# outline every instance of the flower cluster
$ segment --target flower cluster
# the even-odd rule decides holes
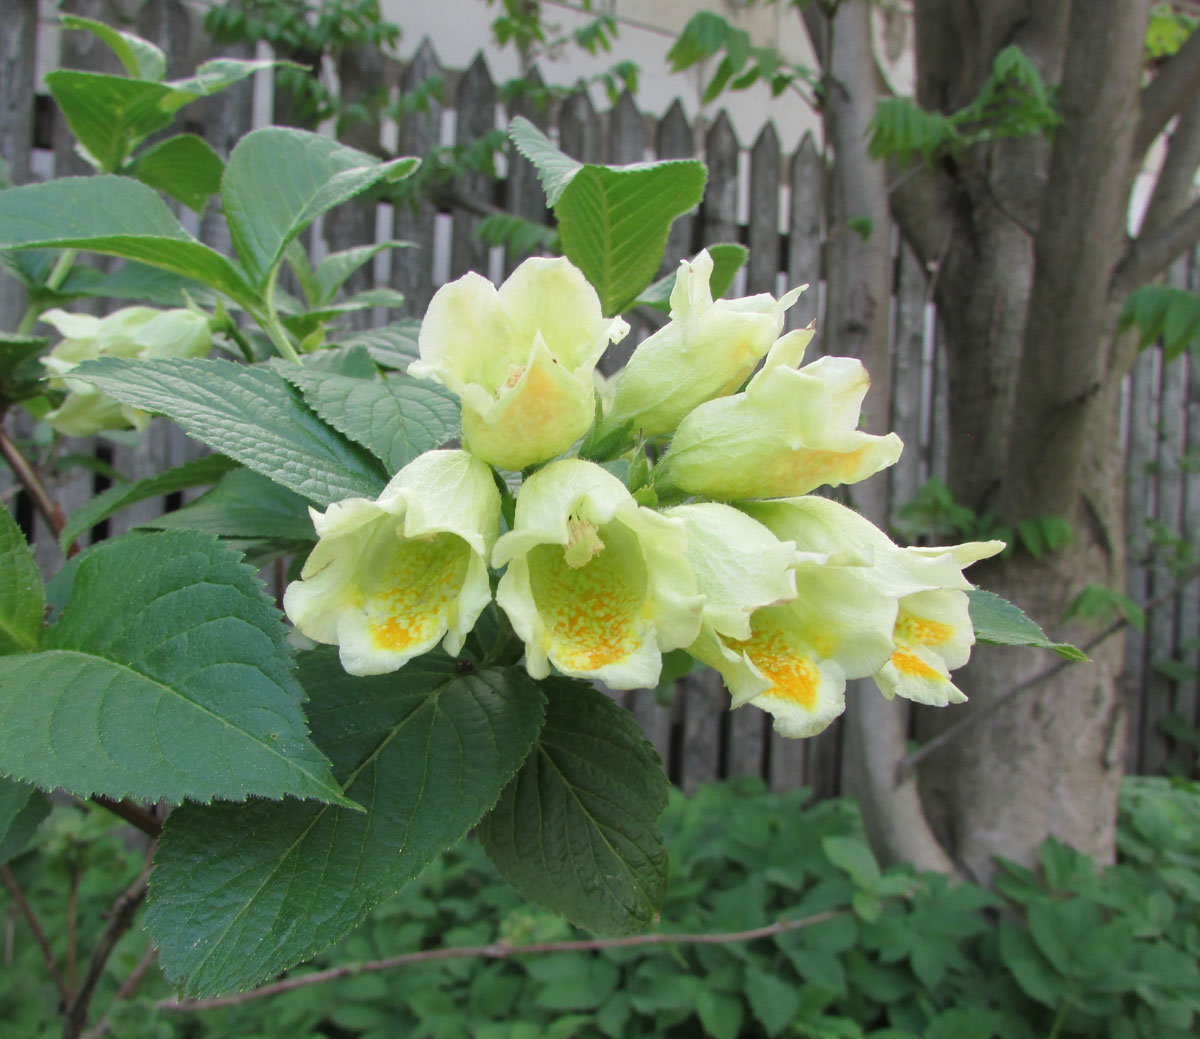
[[[52,377],[50,387],[69,391],[61,405],[45,416],[57,431],[68,436],[88,436],[105,429],[144,428],[150,423],[149,413],[118,402],[89,383],[71,378],[70,371],[82,362],[106,356],[141,359],[200,357],[209,352],[212,337],[206,315],[182,308],[166,310],[140,306],[121,309],[103,318],[53,309],[44,312],[39,319],[53,326],[64,338],[41,360]]]
[[[809,491],[859,481],[896,461],[903,446],[895,435],[872,436],[856,428],[869,379],[859,361],[831,356],[801,364],[812,328],[781,334],[785,312],[801,291],[714,302],[710,289],[711,260],[705,251],[678,271],[668,324],[639,344],[595,429],[594,366],[605,348],[629,331],[623,320],[604,317],[597,295],[566,259],[527,259],[498,290],[474,273],[443,287],[429,305],[411,374],[440,381],[462,401],[463,449],[430,451],[403,468],[375,501],[353,498],[312,514],[320,540],[283,603],[300,632],[338,647],[347,672],[363,675],[392,671],[439,643],[456,653],[490,598],[489,567],[501,572],[494,598],[525,645],[525,667],[535,679],[556,671],[629,689],[656,684],[664,652],[682,648],[721,673],[736,706],[750,702],[774,715],[776,729],[789,737],[815,734],[842,712],[846,680],[872,676],[883,694],[939,705],[963,700],[949,673],[966,662],[973,640],[962,568],[1003,548],[1001,541],[936,548],[901,548],[855,511]],[[633,465],[603,465],[571,454],[588,431],[590,443],[621,443]],[[616,473],[645,467],[645,438],[668,437],[667,451],[633,493]],[[508,529],[501,530],[501,478],[492,468],[524,473]]]

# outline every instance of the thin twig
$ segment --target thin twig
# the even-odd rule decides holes
[[[109,957],[120,939],[132,925],[136,913],[145,897],[149,875],[152,867],[150,859],[153,852],[152,847],[147,855],[146,865],[136,880],[117,897],[108,916],[108,923],[94,946],[81,983],[66,1009],[63,1035],[65,1039],[81,1039],[91,1000]]]
[[[30,462],[2,428],[0,428],[0,451],[29,496],[35,508],[57,536],[65,527],[65,518],[60,505],[51,499],[42,480]],[[80,549],[73,543],[67,554],[72,555]]]
[[[1075,661],[1061,660],[1055,664],[1016,684],[971,714],[966,716],[901,759],[897,764],[895,774],[895,785],[905,782],[917,766],[930,755],[935,753],[973,726],[1022,693],[1041,684],[1058,675]],[[1144,614],[1176,598],[1185,587],[1200,576],[1200,565],[1188,570],[1168,589],[1142,606]],[[1089,652],[1132,623],[1126,614],[1083,645],[1084,652]]]
[[[157,839],[161,835],[162,823],[154,814],[139,804],[129,799],[118,800],[102,795],[94,795],[90,800],[95,804],[113,813],[153,839]]]
[[[81,870],[76,865],[71,871],[68,890],[66,912],[66,937],[67,941],[66,962],[66,979],[68,991],[74,993],[77,977],[77,921],[78,893],[81,876]]]
[[[114,995],[112,1002],[115,1003],[129,999],[134,995],[143,977],[156,958],[157,951],[151,942],[147,947],[139,961]],[[107,1034],[110,1024],[107,1010],[95,1025],[82,1034],[81,1039],[99,1039]]]
[[[69,992],[65,981],[59,969],[53,952],[37,917],[10,868],[6,865],[0,867],[0,874],[15,904],[21,912],[29,926],[34,937],[41,950],[46,967],[58,990],[60,998],[65,1006],[69,998]]]
[[[505,959],[525,955],[657,945],[700,944],[719,944],[754,940],[805,927],[845,914],[848,910],[830,910],[804,918],[785,920],[747,931],[703,934],[654,933],[619,938],[591,939],[512,945],[502,941],[483,946],[431,949],[358,964],[350,964],[310,974],[292,977],[239,994],[191,1001],[164,1000],[155,1005],[160,1009],[189,1012],[236,1005],[299,988],[367,973],[380,972],[420,962],[466,958]]]

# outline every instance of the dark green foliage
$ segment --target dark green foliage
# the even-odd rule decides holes
[[[872,158],[896,157],[903,163],[915,152],[927,163],[941,157],[958,157],[971,146],[985,141],[1050,134],[1060,119],[1054,107],[1053,92],[1043,83],[1035,66],[1016,46],[1009,46],[996,55],[990,75],[975,98],[963,108],[948,114],[924,110],[908,98],[887,98],[879,102],[868,130],[870,136],[869,153]]]
[[[1164,363],[1169,363],[1188,349],[1200,356],[1200,295],[1175,286],[1148,284],[1135,289],[1127,299],[1120,318],[1121,326],[1126,329],[1136,326],[1139,330],[1141,347],[1145,348],[1157,342],[1161,343]]]
[[[695,933],[738,930],[786,919],[829,914],[806,927],[753,941],[428,962],[310,987],[242,1006],[185,1015],[153,1009],[168,993],[161,981],[147,980],[137,1000],[114,1008],[113,1022],[122,1039],[180,1039],[455,1036],[605,1039],[680,1036],[750,1039],[779,1035],[857,1039],[1045,1039],[1059,1022],[1055,1039],[1186,1039],[1194,1035],[1200,988],[1200,785],[1135,777],[1125,783],[1118,833],[1119,864],[1101,872],[1085,857],[1052,841],[1043,846],[1037,872],[1002,863],[996,894],[904,869],[878,870],[865,847],[857,812],[849,801],[829,801],[805,808],[806,791],[768,795],[757,781],[744,780],[703,788],[689,800],[674,794],[661,822],[671,854],[671,888],[656,930]],[[431,862],[418,880],[372,911],[362,926],[312,963],[315,968],[373,960],[424,949],[558,941],[580,936],[561,919],[531,907],[497,878],[479,846],[469,841]],[[119,876],[135,859],[112,838],[66,841],[81,825],[73,809],[59,808],[35,840],[41,855],[25,854],[13,866],[53,925],[62,913],[53,882],[81,854]],[[41,968],[31,941],[18,929],[16,968],[0,974],[0,1010],[6,1022],[52,1021],[53,991],[24,981]],[[103,984],[109,992],[145,946],[136,931],[127,938]]]

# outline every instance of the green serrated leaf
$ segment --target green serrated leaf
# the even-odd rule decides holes
[[[356,270],[380,253],[387,249],[412,247],[412,243],[397,241],[386,241],[331,253],[322,260],[314,273],[314,286],[317,304],[322,304],[331,302],[342,285]]]
[[[849,837],[829,836],[822,839],[822,848],[827,858],[835,865],[847,873],[857,886],[873,890],[881,875],[879,866],[869,847],[861,840]]]
[[[114,175],[57,179],[0,192],[0,249],[54,246],[66,246],[136,260],[192,278],[224,293],[236,302],[252,311],[262,303],[239,269],[220,254],[192,238],[153,189],[131,178]]]
[[[96,794],[154,800],[299,796],[345,802],[324,758],[308,739],[284,628],[254,571],[212,537],[191,531],[119,537],[91,549],[77,566],[70,599],[60,619],[45,632],[42,652],[9,657],[0,676],[0,761],[8,774],[48,789],[61,787],[81,796]]]
[[[38,394],[42,388],[41,381],[46,371],[37,359],[48,343],[48,338],[41,336],[20,336],[0,332],[0,408]]]
[[[546,196],[548,205],[552,207],[557,204],[566,188],[577,173],[583,168],[583,164],[567,155],[555,146],[549,138],[531,122],[523,117],[518,116],[511,121],[508,132],[509,136],[517,150],[534,165]]]
[[[326,505],[351,497],[376,497],[386,481],[372,457],[325,424],[303,404],[298,391],[274,371],[210,359],[143,361],[106,358],[85,363],[72,370],[72,377],[92,383],[122,402],[170,417],[190,435],[317,504]]]
[[[174,272],[128,260],[110,273],[79,262],[73,264],[69,273],[55,293],[44,293],[47,300],[58,303],[78,297],[126,299],[137,303],[170,307],[186,307],[194,304],[206,307],[216,306],[218,296],[210,287],[190,278]]]
[[[0,506],[0,654],[22,653],[37,648],[40,640],[45,606],[44,590],[38,570],[24,536],[6,507]]]
[[[81,534],[123,508],[143,500],[214,483],[238,464],[220,455],[209,455],[132,483],[122,483],[112,487],[91,499],[70,515],[60,536],[60,544],[67,546]]]
[[[665,895],[667,858],[655,821],[666,802],[668,785],[660,761],[631,714],[584,682],[553,678],[540,683],[548,701],[546,721],[532,753],[477,831],[495,866],[522,895],[568,917],[577,924],[602,933],[631,933],[651,923]]]
[[[166,74],[166,59],[162,50],[150,42],[136,35],[123,32],[101,22],[64,13],[61,24],[66,28],[89,31],[110,47],[130,76],[141,80],[162,81]]]
[[[42,821],[49,813],[51,805],[48,797],[36,788],[14,780],[0,777],[0,865],[5,864],[23,851]]]
[[[191,995],[205,995],[244,989],[318,952],[356,926],[371,908],[415,876],[439,852],[462,837],[494,801],[528,752],[543,718],[543,699],[536,684],[520,669],[461,674],[455,662],[438,653],[418,659],[395,674],[362,678],[345,675],[332,649],[301,655],[297,674],[311,698],[309,714],[316,743],[329,754],[349,796],[365,806],[365,814],[309,803],[185,806],[169,816],[156,858],[147,917],[165,973]]]
[[[629,305],[650,284],[662,260],[671,223],[678,216],[700,203],[707,174],[704,164],[694,160],[677,160],[627,167],[584,166],[570,182],[555,208],[564,254],[584,273],[599,295],[605,315],[617,314]]]
[[[214,487],[189,504],[140,525],[147,528],[204,531],[221,537],[245,539],[265,539],[303,544],[316,541],[316,536],[305,499],[261,474],[242,468],[235,468],[221,477]]]
[[[140,181],[171,196],[198,213],[203,213],[208,197],[218,193],[225,163],[208,143],[194,134],[181,134],[162,141],[140,153],[130,172]]]
[[[217,58],[205,62],[197,67],[193,76],[182,80],[173,81],[167,85],[178,91],[189,93],[198,98],[216,93],[262,70],[283,67],[302,68],[293,62],[270,59],[243,59]]]
[[[1040,627],[1016,606],[996,594],[973,588],[967,592],[971,617],[978,642],[999,645],[1027,646],[1050,649],[1066,660],[1083,661],[1089,659],[1080,649],[1069,644],[1051,642]]]
[[[69,69],[57,69],[46,74],[45,81],[77,141],[95,161],[102,173],[116,173],[140,143],[148,136],[169,126],[176,111],[194,99],[194,95],[178,91],[164,83]]]
[[[329,373],[316,373],[300,366],[279,364],[276,368],[303,391],[306,401],[323,419],[352,440],[366,447],[382,461],[390,473],[397,472],[420,454],[444,444],[460,435],[460,405],[456,396],[439,385],[398,373],[370,380]]]
[[[232,152],[220,186],[224,212],[237,253],[254,281],[262,288],[282,257],[287,245],[318,216],[382,180],[396,180],[413,172],[420,161],[412,157],[385,162],[323,136],[292,128],[266,127],[243,136]]]
[[[418,339],[420,326],[420,320],[409,318],[377,328],[348,335],[338,339],[334,345],[345,348],[360,346],[366,347],[375,362],[384,367],[406,372],[410,363],[419,357]]]

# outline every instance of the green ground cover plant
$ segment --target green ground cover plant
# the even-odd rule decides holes
[[[148,977],[136,997],[114,1006],[108,1026],[118,1039],[275,1039],[365,1039],[470,1036],[490,1039],[670,1037],[856,1039],[1183,1039],[1194,1034],[1200,989],[1200,783],[1137,776],[1125,781],[1119,832],[1120,861],[1106,870],[1054,840],[1042,846],[1038,871],[1004,863],[994,892],[901,867],[880,871],[866,846],[856,805],[846,798],[808,805],[808,791],[769,794],[754,778],[710,785],[688,799],[675,791],[660,820],[670,855],[670,885],[655,934],[681,933],[683,940],[660,945],[601,947],[558,917],[526,902],[499,877],[476,840],[467,840],[435,860],[413,884],[375,909],[361,928],[284,981],[299,986],[272,996],[182,1012],[162,979]],[[86,861],[108,876],[137,874],[142,858],[109,826],[102,831],[74,807],[56,807],[34,848],[12,864],[51,927],[65,911],[58,886]],[[12,965],[0,977],[0,1016],[16,1036],[53,1035],[57,1026],[54,986],[40,975],[40,955],[27,933],[10,938]],[[112,994],[149,945],[144,930],[122,938],[101,986]],[[406,966],[306,986],[305,975],[410,954],[418,958]],[[97,925],[108,885],[92,881],[78,891],[80,929]],[[751,940],[688,941],[808,918],[814,923]],[[521,953],[519,949],[575,941],[584,949]],[[477,949],[459,958],[420,960],[422,952]]]

